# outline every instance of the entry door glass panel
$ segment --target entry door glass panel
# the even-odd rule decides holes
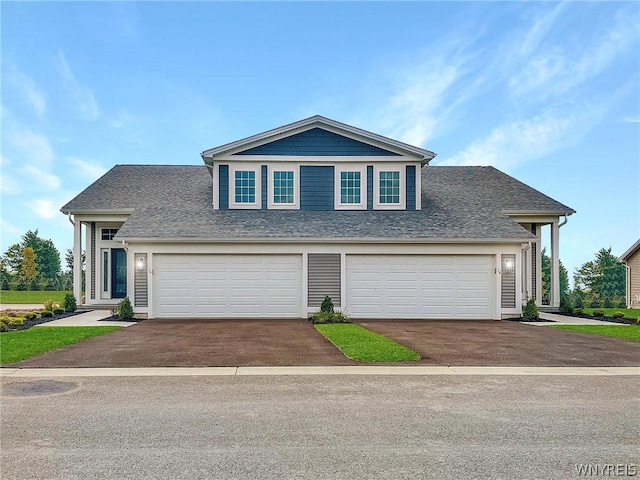
[[[112,298],[122,298],[126,297],[126,286],[127,282],[126,275],[127,268],[126,263],[126,252],[122,249],[111,249],[111,263],[112,271],[111,294]]]

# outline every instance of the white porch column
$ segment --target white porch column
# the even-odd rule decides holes
[[[81,258],[82,246],[81,223],[79,220],[75,220],[74,227],[74,233],[73,256],[74,261],[73,266],[73,293],[76,299],[77,304],[81,305],[82,289],[82,262]]]
[[[559,307],[560,301],[559,267],[559,225],[557,220],[551,224],[551,281],[550,304],[553,307]]]

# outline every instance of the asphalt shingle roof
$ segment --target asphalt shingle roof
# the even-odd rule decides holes
[[[289,210],[212,210],[212,179],[205,166],[120,165],[115,167],[63,207],[62,212],[107,211],[111,210],[134,211],[116,235],[121,239],[209,239],[213,240],[284,239],[392,239],[405,240],[472,239],[483,240],[506,239],[529,240],[532,235],[502,212],[507,211],[573,213],[573,210],[492,167],[424,167],[422,175],[422,211],[313,211]]]

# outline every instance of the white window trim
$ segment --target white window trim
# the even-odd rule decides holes
[[[337,210],[367,210],[367,165],[358,164],[344,165],[336,165],[334,169],[334,208]],[[361,201],[358,203],[341,203],[341,172],[360,172],[361,176]]]
[[[268,175],[267,180],[267,189],[268,193],[267,204],[267,209],[299,209],[300,188],[299,177],[299,165],[283,164],[275,164],[267,166]],[[292,171],[294,175],[294,199],[293,203],[274,203],[274,180],[273,176],[275,171]]]
[[[373,191],[374,189],[373,207],[377,210],[401,210],[406,209],[406,164],[380,164],[374,166]],[[382,172],[395,171],[399,172],[400,187],[399,198],[399,203],[389,204],[391,203],[380,203],[379,199],[380,191],[379,180],[380,172]]]
[[[229,209],[261,209],[262,203],[262,190],[261,165],[229,165]],[[255,190],[255,197],[256,201],[252,203],[237,203],[235,200],[235,173],[238,171],[251,171],[255,172],[255,179],[256,183]]]

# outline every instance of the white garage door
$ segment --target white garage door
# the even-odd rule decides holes
[[[459,255],[455,256],[441,255],[347,255],[346,260],[347,284],[347,313],[356,318],[416,318],[439,319],[490,319],[494,317],[494,257],[487,255]]]
[[[159,318],[267,318],[301,317],[302,296],[302,259],[300,255],[161,255],[153,255],[153,316]]]

